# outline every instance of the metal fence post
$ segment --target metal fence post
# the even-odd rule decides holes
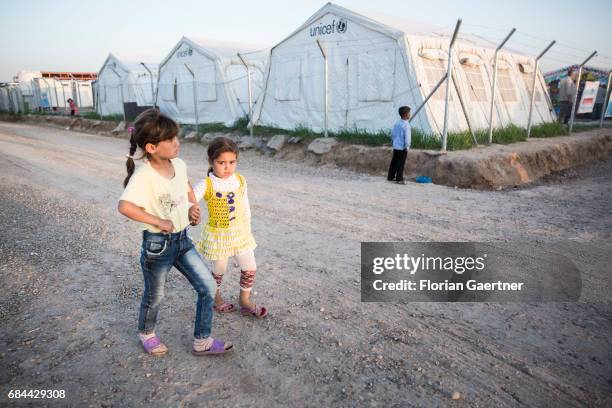
[[[157,86],[155,89],[154,108],[158,109],[159,108],[158,103],[158,97],[160,86],[161,70],[161,66],[158,66]]]
[[[74,76],[71,72],[70,75],[73,81],[76,86],[77,96],[76,94],[77,99],[76,104],[78,108],[82,108],[82,101],[80,93],[80,86],[79,81],[74,78]]]
[[[144,62],[140,62],[140,63],[146,70],[149,73],[150,77],[150,81],[152,96],[151,94],[152,100],[152,104],[155,105],[155,87],[154,87],[152,71],[146,66]]]
[[[472,140],[475,146],[479,145],[472,126],[470,120],[469,115],[464,102],[459,88],[457,84],[458,82],[453,71],[451,74],[455,90],[457,94],[459,102],[465,117]]]
[[[608,78],[605,95],[604,96],[604,100],[602,105],[602,109],[600,119],[600,128],[604,127],[603,126],[603,123],[608,104],[609,98],[609,92],[611,85],[610,83],[612,79],[612,71],[610,71],[608,77]]]
[[[535,64],[531,87],[531,92],[529,112],[528,120],[527,133],[527,139],[531,138],[530,137],[532,123],[532,119],[533,107],[535,99],[535,86],[539,68],[539,61],[542,57],[542,56],[557,42],[553,40],[535,59]]]
[[[11,95],[11,87],[9,86],[5,89],[7,89],[7,93],[9,108],[9,112],[13,112],[13,105]]]
[[[451,73],[452,65],[452,52],[454,43],[460,27],[462,20],[458,19],[454,32],[449,45],[448,58],[448,63],[446,79],[445,105],[444,116],[444,121],[442,139],[442,145],[441,150],[446,152],[447,145],[448,123],[449,104],[450,90],[450,84],[452,77]]]
[[[324,117],[324,136],[328,138],[328,62],[326,53],[323,47],[318,39],[316,41],[319,47],[324,59],[324,104],[325,108]]]
[[[63,98],[64,112],[65,114],[66,104],[66,96],[64,88],[64,85],[62,81],[60,79],[60,83],[62,91]]]
[[[409,123],[413,122],[412,121],[426,104],[428,101],[438,89],[446,79],[446,78],[448,74],[446,72],[443,76],[438,82],[432,89],[428,95],[411,116],[409,120]]]
[[[248,88],[248,96],[249,112],[248,116],[249,122],[252,121],[252,86],[250,68],[249,66],[244,59],[240,54],[241,53],[237,53],[237,55],[242,62],[245,67],[247,72]],[[253,137],[253,124],[251,124],[250,129],[250,136]]]
[[[121,99],[122,105],[122,109],[123,117],[124,121],[128,121],[126,120],[125,107],[125,103],[124,96],[122,79],[121,77],[113,67],[110,67],[111,70],[116,74],[119,79],[120,89]]]
[[[53,79],[52,77],[53,81],[53,86],[54,92],[56,99],[57,108],[59,109],[60,105],[59,104],[59,97],[57,91],[57,83],[54,77]],[[53,110],[53,106],[52,109],[50,110]]]
[[[490,144],[492,143],[493,121],[493,114],[495,99],[497,78],[498,62],[498,54],[501,49],[509,39],[513,35],[516,30],[514,27],[502,42],[496,49],[494,55],[494,69],[492,85],[491,96],[490,113],[489,118],[489,122],[488,143]]]
[[[195,74],[188,64],[186,62],[184,65],[191,75],[193,79],[193,99],[195,118],[196,134],[198,133],[199,129],[198,107],[197,100],[197,86]]]
[[[584,60],[579,66],[578,74],[576,82],[575,90],[573,99],[573,103],[571,107],[571,113],[569,127],[569,134],[571,135],[573,128],[574,120],[575,118],[577,98],[580,82],[582,70],[585,64],[597,54],[597,51],[594,51],[591,55]]]

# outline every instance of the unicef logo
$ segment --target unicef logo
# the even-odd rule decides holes
[[[188,49],[181,51],[180,50],[177,54],[177,57],[180,58],[185,57],[192,56],[193,52],[193,50],[192,48],[188,48]]]
[[[310,27],[310,36],[312,37],[324,35],[339,34],[344,34],[347,30],[347,22],[345,19],[341,19],[337,22],[334,18],[330,23],[325,24],[320,22],[317,26]]]

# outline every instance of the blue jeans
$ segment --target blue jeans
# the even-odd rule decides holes
[[[211,332],[214,298],[216,284],[211,273],[206,267],[188,235],[187,228],[178,233],[166,234],[144,231],[140,262],[142,268],[145,286],[140,309],[138,328],[139,332],[147,334],[154,331],[161,301],[164,295],[164,286],[168,273],[173,266],[186,277],[196,291],[197,295],[194,337],[199,339],[209,337]]]

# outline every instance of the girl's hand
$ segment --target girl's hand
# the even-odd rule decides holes
[[[162,233],[167,234],[172,233],[174,229],[174,226],[171,220],[161,220],[161,218],[156,226]]]
[[[196,203],[189,208],[188,216],[189,214],[190,225],[194,226],[199,224],[201,219],[201,211],[199,205]]]

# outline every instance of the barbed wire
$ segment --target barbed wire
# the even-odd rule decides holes
[[[588,50],[583,48],[579,48],[562,42],[556,41],[555,47],[559,46],[576,51],[580,51],[586,54],[582,56],[577,56],[574,54],[570,54],[578,58],[584,58],[585,56],[590,54],[594,50]],[[518,35],[525,36],[532,39],[549,43],[553,40],[547,39],[525,32],[521,30],[517,30],[515,34]],[[480,28],[502,32],[509,32],[509,30],[494,27],[490,27],[478,24],[464,24],[468,26]],[[598,54],[596,58],[600,58],[612,61],[612,56]]]

